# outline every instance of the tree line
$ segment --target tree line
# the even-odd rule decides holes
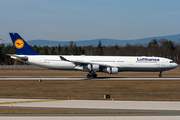
[[[177,63],[180,63],[180,57],[179,59],[180,51],[180,43],[175,43],[170,40],[164,39],[153,39],[147,44],[137,44],[135,45],[127,44],[124,46],[119,45],[117,44],[113,46],[103,46],[100,39],[97,46],[90,45],[88,46],[77,46],[75,42],[71,41],[70,40],[69,45],[67,45],[61,46],[61,45],[49,47],[50,46],[35,46],[37,45],[32,46],[31,45],[32,49],[39,53],[43,55],[96,55],[115,56],[155,56],[168,58],[173,60]],[[0,44],[0,64],[3,65],[13,65],[26,64],[12,59],[8,56],[5,54],[17,54],[13,45],[9,45],[5,46],[4,44]]]

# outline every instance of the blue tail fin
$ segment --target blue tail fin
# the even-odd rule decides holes
[[[24,38],[20,38],[22,37],[17,33],[9,33],[13,43],[16,51],[18,55],[40,55],[40,54],[34,51],[23,39]]]

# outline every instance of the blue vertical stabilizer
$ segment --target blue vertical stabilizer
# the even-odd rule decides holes
[[[22,37],[17,33],[9,33],[11,38],[16,51],[18,55],[40,55],[40,54],[34,51],[23,39],[24,38],[20,38]]]

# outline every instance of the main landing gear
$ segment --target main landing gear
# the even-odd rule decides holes
[[[162,71],[160,71],[159,78],[163,77],[162,76]]]
[[[97,75],[94,71],[90,71],[88,75],[86,76],[89,78],[96,78],[97,76]]]

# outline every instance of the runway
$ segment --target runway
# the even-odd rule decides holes
[[[94,78],[78,77],[0,77],[1,82],[3,80],[180,80],[180,77],[161,77],[163,78],[155,77],[104,77]]]
[[[13,107],[13,109],[31,109],[38,110],[36,109],[45,110],[66,110],[87,111],[107,111],[122,112],[126,112],[128,113],[116,114],[0,114],[0,119],[14,119],[14,120],[23,118],[24,119],[37,119],[52,118],[53,120],[62,119],[66,119],[70,120],[75,119],[98,119],[96,120],[106,119],[110,120],[117,119],[123,119],[127,120],[132,119],[136,120],[137,119],[148,119],[146,120],[155,119],[161,120],[161,119],[165,120],[172,119],[170,120],[176,119],[180,119],[180,102],[178,101],[122,101],[100,100],[58,100],[38,99],[0,99],[0,109],[5,108],[10,108],[11,104]]]

